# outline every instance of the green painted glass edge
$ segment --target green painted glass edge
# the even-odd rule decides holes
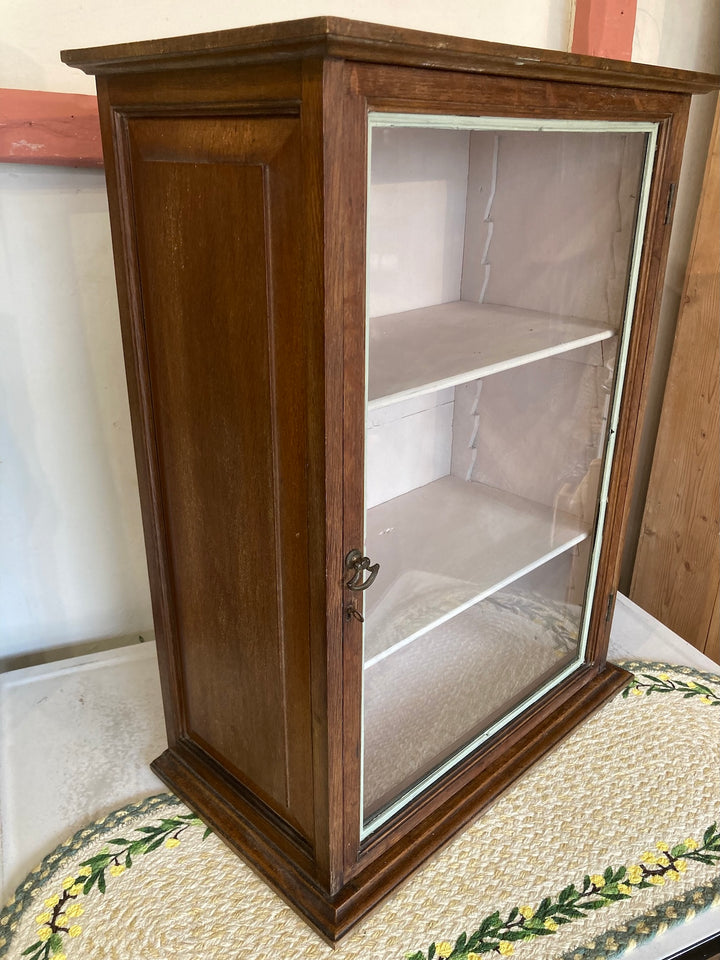
[[[502,130],[513,131],[646,133],[648,137],[643,168],[641,194],[638,205],[628,283],[628,295],[625,307],[613,398],[599,496],[600,506],[597,518],[586,591],[583,603],[583,619],[578,637],[578,654],[570,664],[515,708],[435,769],[367,822],[364,818],[364,720],[365,686],[363,669],[361,696],[360,781],[361,841],[365,839],[469,754],[517,716],[578,669],[584,662],[591,605],[586,601],[594,589],[597,576],[610,473],[612,466],[618,415],[627,362],[627,355],[649,196],[658,125],[653,122],[638,122],[482,117],[462,117],[426,114],[408,114],[369,112],[368,117],[366,200],[369,221],[371,179],[372,133],[374,128],[406,127],[468,131]],[[368,412],[369,352],[369,318],[367,313],[369,273],[366,269],[365,364],[365,383],[364,410]],[[366,535],[367,507],[363,508],[363,539]],[[366,230],[366,263],[369,262],[369,231]],[[367,458],[365,458],[364,479],[367,490]],[[364,662],[365,631],[364,624],[362,628]]]

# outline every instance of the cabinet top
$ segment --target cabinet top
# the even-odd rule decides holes
[[[215,65],[256,63],[312,57],[320,57],[461,71],[465,72],[655,90],[694,93],[706,92],[720,87],[720,76],[583,55],[502,44],[327,16],[310,18],[171,38],[62,51],[62,62],[91,74],[123,73]]]

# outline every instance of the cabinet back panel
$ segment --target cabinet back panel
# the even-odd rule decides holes
[[[270,278],[270,263],[301,284],[300,253],[289,225],[300,197],[298,120],[289,118],[179,118],[131,121],[132,173],[145,339],[165,536],[164,574],[170,590],[186,735],[287,819],[307,835],[310,829],[308,670],[303,649],[307,644],[307,494],[303,469],[306,441],[303,352],[292,330],[302,327],[298,294]],[[281,584],[280,556],[293,564],[294,575]]]

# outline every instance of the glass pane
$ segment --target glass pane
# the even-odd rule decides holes
[[[567,552],[539,570],[497,592],[383,659],[375,657],[365,671],[365,757],[364,803],[367,816],[381,809],[519,704],[523,699],[573,661],[577,651],[580,605],[565,601],[564,587],[572,573],[574,558]]]
[[[363,809],[367,831],[582,662],[586,614],[611,422],[615,415],[617,370],[622,365],[629,286],[648,141],[648,129],[572,128],[533,130],[440,128],[443,122],[431,117],[372,128],[368,220],[368,349],[366,435],[366,555],[381,565],[376,580],[364,594]]]

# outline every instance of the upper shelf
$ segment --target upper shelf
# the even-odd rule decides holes
[[[370,409],[475,379],[598,342],[615,336],[613,329],[583,320],[510,307],[461,301],[457,301],[369,319],[369,363],[368,404]]]

